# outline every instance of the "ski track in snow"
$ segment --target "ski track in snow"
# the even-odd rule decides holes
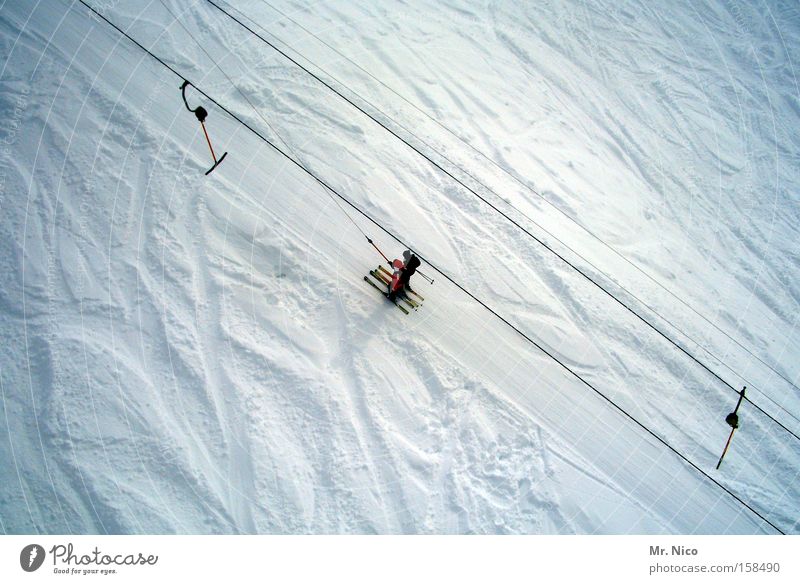
[[[0,298],[2,414],[0,524],[6,533],[765,533],[773,530],[425,264],[436,285],[414,282],[427,299],[419,310],[403,316],[360,279],[381,259],[315,182],[210,104],[208,126],[217,151],[230,154],[212,176],[203,134],[180,100],[179,81],[77,5],[3,6],[0,37],[7,60],[0,78],[4,144],[0,234]],[[389,4],[360,2],[274,4],[390,87],[396,94],[259,1],[235,6],[372,104],[353,99],[625,301],[720,374],[795,432],[800,432],[800,393],[761,361],[798,384],[798,132],[800,94],[795,74],[800,13],[778,2],[756,7],[730,0],[656,7],[636,2],[463,3],[452,1]],[[749,406],[721,472],[712,471],[728,433],[723,420],[737,396],[533,240],[390,135],[205,3],[168,1],[270,124],[269,128],[158,4],[114,3],[105,14],[294,156],[686,456],[788,533],[798,533],[800,443]],[[398,96],[398,92],[534,189],[532,193]],[[400,255],[398,244],[348,208],[356,221],[389,255]],[[630,297],[623,287],[669,318],[681,333]],[[637,270],[577,226],[584,226],[644,271]],[[456,162],[497,195],[450,165]]]

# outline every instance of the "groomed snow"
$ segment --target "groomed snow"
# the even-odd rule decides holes
[[[213,175],[203,132],[180,98],[180,80],[75,1],[1,4],[0,142],[0,467],[0,528],[6,533],[776,533],[800,533],[800,283],[800,90],[797,79],[800,10],[794,2],[479,2],[337,0],[321,3],[254,0],[219,4],[334,86],[668,335],[768,414],[746,401],[739,410],[741,425],[720,470],[714,469],[730,430],[723,420],[737,402],[737,394],[476,196],[204,0],[87,2],[311,170],[697,466],[697,470],[426,263],[413,284],[426,298],[421,310],[403,316],[361,278],[382,259],[319,184],[191,88],[188,99],[209,109],[207,127],[216,151],[229,154]],[[400,256],[402,245],[348,207],[352,219],[388,256]]]

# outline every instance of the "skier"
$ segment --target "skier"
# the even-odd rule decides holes
[[[421,262],[410,250],[404,250],[403,255],[404,261],[396,258],[392,264],[394,271],[391,281],[388,286],[388,298],[394,302],[398,294],[405,293],[406,289],[411,290],[410,283],[411,276],[415,273]]]
[[[420,265],[420,261],[415,254],[409,250],[405,250],[403,253],[405,267],[401,276],[401,280],[404,290],[412,290],[410,286],[410,279]]]

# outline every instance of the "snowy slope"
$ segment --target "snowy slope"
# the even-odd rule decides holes
[[[748,384],[748,396],[786,429],[748,403],[722,469],[713,470],[729,432],[724,420],[737,394],[468,190],[205,1],[94,3],[111,20],[302,163],[692,462],[691,466],[572,374],[426,264],[434,286],[414,278],[426,301],[420,310],[405,317],[361,280],[382,259],[319,184],[230,117],[190,90],[190,100],[209,108],[208,130],[226,161],[206,178],[210,159],[202,132],[180,99],[180,80],[77,3],[4,4],[0,10],[3,128],[0,309],[2,414],[0,528],[11,533],[771,533],[800,531],[800,389],[798,164],[800,97],[795,73],[800,13],[793,3],[687,2],[664,7],[632,2],[495,3],[425,2],[236,3],[236,15],[336,87],[578,268],[591,275],[736,388]],[[400,255],[401,245],[352,210],[352,219],[390,256]]]

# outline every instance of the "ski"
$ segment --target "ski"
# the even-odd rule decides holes
[[[407,296],[403,296],[403,300],[410,306],[415,310],[418,310],[421,305],[421,304],[415,301]]]
[[[370,271],[370,275],[380,282],[388,286],[390,283],[387,278],[383,277],[379,272],[375,271]],[[419,305],[412,300],[404,296],[399,296],[399,299],[406,303],[410,307],[416,310]]]
[[[379,272],[375,271],[377,270],[373,270],[369,272],[373,277],[379,281],[385,283],[383,284],[389,285],[390,283],[390,279]]]
[[[386,299],[393,303],[393,304],[407,315],[409,314],[408,310],[396,302],[389,299],[387,293],[383,291],[380,287],[366,276],[364,276],[364,280],[374,287],[382,294],[383,294]]]
[[[418,298],[420,302],[424,301],[424,297],[415,291],[408,289],[405,291],[410,294],[412,294]],[[385,274],[389,277],[391,277],[391,272],[388,271],[383,265],[379,265],[378,268],[380,272]]]

